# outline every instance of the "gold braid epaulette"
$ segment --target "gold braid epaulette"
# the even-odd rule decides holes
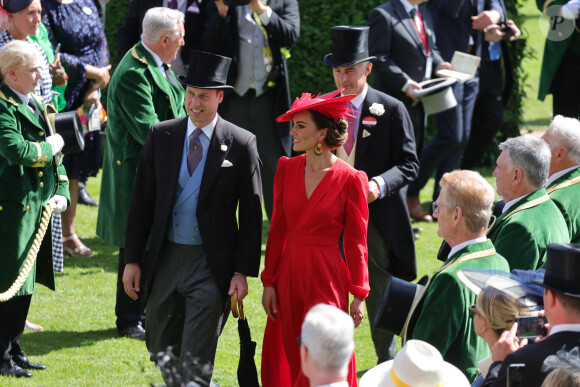
[[[562,188],[564,188],[580,183],[580,176],[579,176],[572,179],[556,185],[546,188],[547,193],[549,194],[553,192]]]
[[[506,219],[512,215],[520,211],[534,207],[540,204],[549,200],[550,199],[547,193],[545,195],[526,203],[523,205],[515,209],[500,220],[502,221]],[[486,232],[486,235],[489,235],[492,230],[497,224],[497,217],[493,222],[491,226],[489,226]]]
[[[496,252],[495,248],[491,248],[489,249],[480,251],[467,254],[461,257],[454,261],[448,263],[443,266],[439,269],[438,269],[436,273],[438,273],[451,266],[455,264],[484,257],[490,256],[496,254]]]
[[[39,228],[36,234],[31,248],[26,261],[20,273],[14,282],[7,291],[0,293],[0,302],[5,302],[11,299],[20,289],[26,280],[35,263],[37,256],[39,250],[47,229],[50,223],[50,219],[56,205],[51,202],[45,206],[42,216]]]

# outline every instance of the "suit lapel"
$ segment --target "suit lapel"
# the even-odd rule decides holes
[[[425,49],[420,39],[417,31],[413,21],[410,16],[406,11],[403,5],[400,1],[394,1],[394,8],[403,26],[405,27],[417,46],[421,51],[425,56],[426,54]]]
[[[168,150],[164,154],[166,157],[163,168],[165,172],[164,175],[166,179],[164,184],[168,189],[164,190],[167,195],[165,202],[171,205],[169,212],[174,205],[174,198],[182,161],[184,144],[187,128],[187,123],[188,117],[184,117],[174,131],[166,131],[167,146],[163,148]]]
[[[434,33],[431,28],[432,24],[433,26],[431,19],[429,11],[426,7],[421,6],[420,9],[421,9],[421,13],[423,20],[423,26],[426,34],[427,40],[427,44],[430,51],[432,53],[434,49],[434,40],[433,42]]]
[[[363,123],[363,119],[370,114],[370,107],[373,102],[376,102],[374,90],[369,86],[368,87],[367,94],[363,102],[360,114],[359,124],[357,136],[356,147],[355,162],[355,166],[359,164],[361,157],[364,157],[367,146],[371,136],[363,137],[364,131],[367,130]],[[375,125],[374,129],[375,128],[379,125]]]
[[[232,136],[228,131],[226,127],[227,123],[219,116],[211,139],[205,166],[202,178],[198,203],[202,203],[209,191],[209,190],[230,150],[232,142]],[[227,148],[224,152],[221,148],[224,144]]]

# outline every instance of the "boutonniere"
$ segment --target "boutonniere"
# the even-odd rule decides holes
[[[373,115],[378,116],[382,116],[385,112],[384,106],[382,104],[374,103],[370,106],[369,110]]]
[[[227,145],[223,144],[221,144],[220,148],[222,152],[226,152],[228,148]]]

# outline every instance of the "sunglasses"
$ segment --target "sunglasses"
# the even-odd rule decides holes
[[[479,315],[477,316],[482,317],[481,313],[479,312],[478,311],[475,304],[468,307],[470,318],[474,318],[475,315]]]

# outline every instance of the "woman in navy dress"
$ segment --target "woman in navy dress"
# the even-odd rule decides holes
[[[61,44],[61,61],[69,77],[65,94],[66,102],[65,111],[71,111],[83,106],[88,110],[92,104],[100,105],[100,89],[107,87],[110,77],[109,53],[105,33],[93,0],[41,0],[43,12],[43,22],[46,26],[54,46]],[[98,130],[85,135],[85,148],[84,152],[67,155],[63,162],[66,168],[70,183],[71,205],[62,215],[64,249],[67,254],[76,257],[90,258],[93,252],[78,239],[75,230],[75,217],[78,198],[78,181],[84,181],[90,176],[96,176],[101,165],[100,150],[100,136]]]

